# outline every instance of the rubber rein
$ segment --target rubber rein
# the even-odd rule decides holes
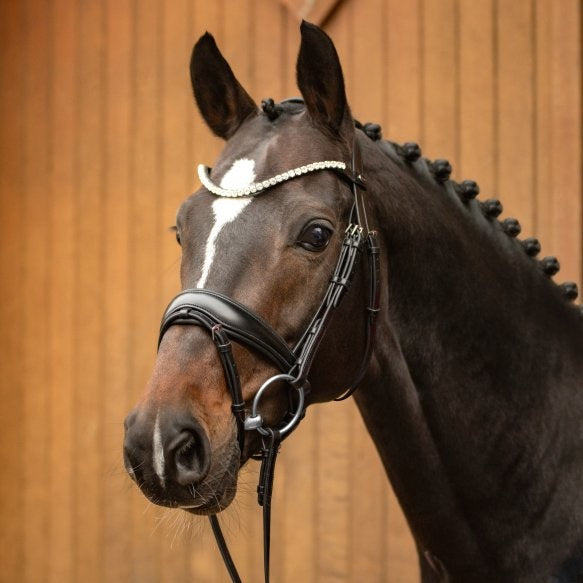
[[[375,321],[380,307],[380,262],[376,231],[369,229],[364,198],[366,182],[363,176],[360,149],[355,139],[349,168],[342,161],[321,161],[299,167],[241,189],[230,190],[221,188],[211,181],[209,168],[199,165],[198,172],[202,184],[209,192],[222,197],[242,197],[255,196],[281,183],[315,171],[334,171],[352,188],[353,203],[338,260],[323,299],[302,336],[292,350],[272,327],[244,305],[222,294],[207,289],[187,289],[176,296],[165,311],[160,328],[158,347],[167,329],[175,325],[197,325],[208,331],[218,351],[232,402],[232,409],[237,425],[237,435],[240,451],[243,452],[246,431],[257,431],[261,436],[262,444],[261,453],[251,458],[261,461],[258,489],[258,504],[263,507],[264,552],[265,583],[269,583],[271,503],[275,464],[281,441],[297,427],[305,412],[305,398],[310,388],[308,377],[314,358],[334,312],[339,306],[354,276],[363,247],[367,249],[369,268],[369,295],[366,310],[366,341],[362,361],[352,381],[338,400],[346,399],[354,392],[365,373],[371,356],[375,335]],[[255,394],[250,411],[246,414],[239,377],[231,346],[231,339],[258,352],[279,369],[280,373],[267,379]],[[288,413],[277,427],[266,426],[260,412],[259,404],[263,395],[274,384],[283,382],[290,387]],[[227,546],[216,515],[210,515],[209,519],[220,552],[233,583],[241,583],[240,578]]]

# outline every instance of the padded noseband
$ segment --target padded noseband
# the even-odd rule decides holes
[[[187,289],[175,297],[168,306],[164,314],[161,324],[158,347],[167,328],[176,325],[188,325],[197,324],[207,328],[212,332],[218,326],[224,329],[229,337],[253,348],[258,351],[275,365],[283,372],[288,372],[294,365],[296,357],[281,336],[266,322],[247,308],[242,304],[220,293],[206,289]]]

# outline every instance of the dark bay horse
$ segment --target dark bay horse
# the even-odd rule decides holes
[[[446,161],[428,162],[413,144],[398,145],[378,139],[374,126],[356,127],[346,100],[341,66],[331,40],[318,28],[303,22],[296,78],[302,97],[277,104],[267,99],[259,109],[237,80],[209,34],[202,36],[192,53],[191,70],[195,98],[206,124],[227,143],[210,175],[205,167],[199,172],[204,186],[181,205],[176,220],[177,238],[182,247],[181,283],[187,294],[170,320],[167,312],[155,367],[142,400],[126,419],[125,463],[129,473],[152,502],[198,514],[215,514],[229,505],[235,495],[238,469],[261,449],[265,437],[242,420],[263,383],[289,366],[298,367],[293,350],[314,321],[314,314],[336,278],[338,259],[346,242],[345,228],[354,222],[355,198],[362,197],[370,232],[378,236],[380,299],[373,310],[369,304],[370,288],[366,252],[355,265],[353,282],[309,357],[309,382],[301,383],[306,405],[340,397],[365,359],[364,373],[354,397],[416,539],[423,582],[583,582],[583,325],[580,308],[567,301],[577,295],[574,285],[556,285],[550,277],[559,267],[554,259],[537,260],[538,241],[516,239],[520,226],[513,220],[499,221],[500,204],[476,201],[477,187],[472,181],[452,182]],[[264,427],[281,427],[294,411],[300,413],[299,384],[275,382],[263,391],[258,407]],[[366,358],[371,312],[376,315],[376,340],[370,358]],[[179,319],[200,300],[197,326]],[[215,308],[232,327],[227,330],[207,315]],[[237,404],[231,387],[239,385],[242,402]],[[362,167],[355,167],[355,151],[362,157]],[[273,356],[260,342],[275,346]]]

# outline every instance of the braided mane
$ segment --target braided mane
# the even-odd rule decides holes
[[[451,164],[445,159],[437,159],[432,161],[422,156],[421,148],[415,142],[408,142],[401,144],[382,139],[382,130],[379,124],[369,122],[363,124],[355,119],[355,127],[363,131],[366,136],[373,141],[378,142],[381,149],[385,154],[393,158],[397,156],[410,166],[421,158],[428,172],[439,185],[450,186],[465,206],[476,198],[480,191],[478,184],[472,180],[464,180],[460,183],[450,179],[452,168]],[[517,218],[509,217],[498,220],[503,211],[503,207],[500,201],[496,199],[488,199],[484,201],[478,201],[482,213],[491,224],[499,224],[502,232],[511,238],[516,238],[523,251],[535,261],[537,256],[541,251],[541,245],[537,238],[531,237],[521,240],[517,238],[521,231],[521,226]],[[543,275],[551,278],[559,272],[560,268],[559,260],[553,256],[546,256],[535,263]],[[577,284],[573,282],[565,282],[557,285],[565,301],[574,302],[579,295]],[[576,305],[579,315],[583,320],[583,305]]]

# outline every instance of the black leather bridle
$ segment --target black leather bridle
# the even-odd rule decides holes
[[[260,455],[251,457],[262,461],[258,489],[258,502],[263,507],[265,583],[269,582],[270,530],[271,500],[275,463],[281,441],[297,427],[305,412],[305,395],[309,390],[309,373],[316,353],[333,314],[340,304],[353,279],[362,250],[366,246],[369,266],[369,295],[366,310],[366,342],[361,364],[353,380],[337,400],[346,399],[354,392],[366,372],[372,351],[375,335],[375,323],[380,305],[380,257],[376,231],[369,228],[364,199],[366,184],[362,171],[362,160],[358,144],[355,138],[349,169],[330,168],[351,186],[353,197],[353,204],[337,264],[323,299],[302,336],[293,348],[265,321],[242,304],[220,293],[204,289],[187,289],[176,296],[165,311],[160,328],[158,347],[167,329],[175,325],[196,325],[208,330],[217,348],[232,401],[232,410],[236,420],[239,449],[243,452],[246,431],[256,430],[261,434],[263,446]],[[250,413],[246,416],[241,386],[231,346],[231,339],[258,352],[279,369],[280,373],[266,380],[254,396]],[[290,393],[289,411],[278,427],[266,427],[259,411],[259,403],[263,394],[276,382],[286,382],[295,392]],[[225,541],[216,514],[208,517],[221,554],[233,583],[241,581]]]

